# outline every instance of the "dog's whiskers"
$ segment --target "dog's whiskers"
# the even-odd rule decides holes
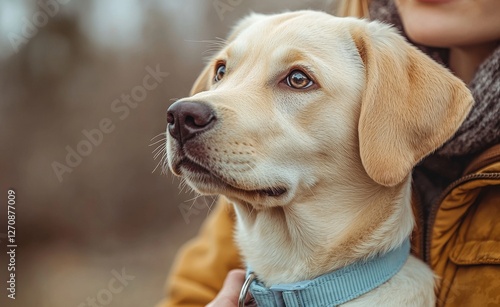
[[[151,152],[154,153],[159,150],[162,149],[166,149],[165,142],[165,140],[163,140],[163,142],[161,144],[157,145],[157,147]]]
[[[207,215],[208,217],[208,215],[212,210],[212,209],[215,204],[217,200],[217,199],[218,198],[214,197],[213,196],[212,201],[210,205],[207,204],[208,210]]]
[[[189,210],[191,210],[197,201],[200,197],[202,195],[197,194],[199,195],[196,195],[192,198],[185,201],[186,202],[192,202],[190,206],[189,205]]]
[[[164,169],[163,171],[164,167],[163,165],[165,161],[164,160],[164,156],[165,158],[166,156],[166,152],[164,155],[157,164],[153,170],[152,173],[154,173],[159,166],[162,165],[161,169],[163,170],[159,173],[161,174],[165,174]]]
[[[201,54],[206,55],[203,61],[208,62],[213,56],[215,54],[222,49],[227,45],[227,41],[225,39],[218,37],[214,38],[216,39],[210,40],[193,41],[187,40],[190,42],[200,43],[204,43],[208,45],[208,49],[207,49]]]
[[[156,160],[159,156],[163,154],[162,158],[160,160],[156,165],[152,171],[153,174],[161,165],[163,169],[163,165],[166,161],[166,139],[166,132],[161,132],[149,140],[152,142],[149,146],[153,146],[157,145],[157,146],[152,152],[153,156],[153,160]],[[162,170],[161,174],[164,174],[164,171]]]
[[[151,139],[150,141],[152,141],[157,138],[161,136],[166,136],[166,132],[162,132],[158,134],[152,138]]]
[[[153,151],[154,156],[154,160],[156,160],[158,156],[166,152],[166,148],[163,146],[161,147],[159,147]]]
[[[163,138],[158,140],[153,143],[152,143],[149,145],[150,147],[155,145],[160,142],[165,142],[167,138],[165,137]]]
[[[161,173],[164,174],[168,174],[168,167],[167,158],[167,154],[166,152],[162,158],[162,166],[161,170],[162,169]],[[173,179],[173,176],[172,177]]]
[[[183,192],[183,193],[188,194],[194,192],[188,184],[184,178],[182,178],[179,184],[179,190],[180,190],[179,194]],[[188,188],[185,190],[183,189]]]

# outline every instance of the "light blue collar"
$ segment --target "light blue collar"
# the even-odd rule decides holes
[[[250,282],[249,289],[254,299],[259,307],[290,307],[294,306],[321,307],[329,307],[339,305],[354,299],[376,288],[386,282],[398,272],[406,262],[410,253],[410,244],[408,238],[401,246],[383,255],[376,256],[364,261],[357,262],[332,272],[320,276],[314,279],[288,284],[279,284],[266,288],[260,281],[256,280],[251,281],[251,277],[252,272],[247,271],[247,281]]]

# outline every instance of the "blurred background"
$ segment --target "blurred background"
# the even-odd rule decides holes
[[[249,0],[0,0],[0,280],[2,285],[0,306],[78,307],[85,306],[152,306],[162,298],[165,280],[175,254],[180,245],[194,235],[208,214],[212,199],[198,198],[187,187],[181,191],[178,180],[156,168],[163,153],[154,158],[157,146],[162,144],[166,123],[166,108],[177,99],[188,95],[189,90],[213,48],[208,41],[225,37],[233,24],[251,11],[270,13],[302,9],[333,11],[334,0],[281,0],[275,1]],[[16,196],[16,301],[8,299],[5,285],[7,280],[7,192],[14,188]],[[124,279],[113,285],[118,274]]]

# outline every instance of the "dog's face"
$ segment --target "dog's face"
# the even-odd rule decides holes
[[[168,161],[173,172],[184,177],[190,185],[201,193],[220,194],[260,206],[284,205],[299,195],[309,195],[316,185],[332,174],[340,173],[338,168],[357,151],[356,133],[361,95],[365,78],[356,48],[347,30],[334,35],[333,31],[324,32],[325,27],[333,22],[330,16],[321,14],[319,20],[317,14],[288,14],[282,16],[270,17],[254,16],[245,22],[253,24],[241,30],[213,60],[209,65],[207,90],[177,102],[179,108],[187,101],[199,104],[195,109],[206,105],[213,117],[208,129],[202,129],[199,134],[184,141],[182,135],[175,138],[170,136],[168,142]],[[178,129],[177,122],[170,125],[170,130]]]
[[[203,194],[223,194],[235,202],[252,204],[256,208],[283,206],[303,198],[320,197],[322,193],[338,183],[349,183],[353,189],[395,186],[405,180],[416,162],[445,141],[459,125],[470,107],[472,99],[465,92],[461,83],[450,76],[438,77],[441,68],[409,46],[390,28],[381,24],[334,17],[320,12],[296,12],[269,16],[253,15],[241,22],[229,38],[227,44],[211,61],[193,88],[193,96],[178,101],[170,107],[168,113],[167,150],[168,164],[173,173],[183,177],[191,187]]]

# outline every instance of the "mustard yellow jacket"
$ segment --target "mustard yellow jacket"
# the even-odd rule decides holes
[[[412,242],[414,254],[426,261],[440,278],[440,286],[437,290],[437,306],[500,306],[500,144],[491,148],[476,158],[465,171],[464,175],[446,190],[437,206],[432,208],[428,223],[428,229],[424,229],[424,222],[419,217],[418,205],[414,204],[414,210],[417,217],[417,226],[413,234]],[[198,236],[184,246],[179,253],[168,278],[166,298],[157,307],[193,307],[204,306],[214,298],[221,287],[228,271],[234,268],[243,268],[240,256],[233,241],[234,213],[231,205],[221,197],[219,203],[204,224]]]

